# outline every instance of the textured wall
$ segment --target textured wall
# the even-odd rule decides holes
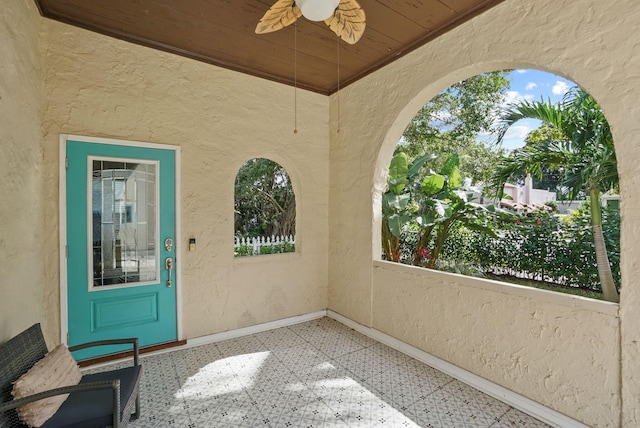
[[[182,235],[178,242],[182,272],[183,324],[185,337],[190,338],[320,310],[327,307],[328,207],[328,97],[298,90],[298,135],[293,134],[293,88],[138,46],[47,20],[44,41],[46,70],[44,128],[44,142],[46,210],[46,270],[51,273],[47,291],[47,325],[54,330],[59,325],[57,300],[58,296],[58,135],[64,133],[114,138],[181,145]],[[298,254],[233,260],[233,187],[236,174],[242,163],[254,157],[270,158],[285,167],[292,180],[297,199]],[[190,237],[197,238],[197,252],[185,251]]]
[[[568,368],[556,375],[564,377],[557,382],[576,386],[576,376],[591,377],[591,372],[608,367],[607,380],[621,378],[621,384],[607,387],[609,391],[622,391],[622,426],[640,427],[640,407],[636,405],[640,390],[640,327],[636,321],[640,305],[640,288],[636,283],[640,262],[640,229],[633,226],[640,215],[640,201],[633,192],[640,184],[640,159],[637,142],[640,125],[637,101],[640,97],[640,33],[636,30],[640,19],[640,3],[631,0],[621,1],[581,0],[560,2],[553,0],[508,0],[503,3],[345,89],[340,93],[342,133],[331,133],[330,264],[329,308],[364,324],[391,331],[380,316],[374,295],[381,283],[373,273],[371,260],[380,258],[380,191],[384,188],[385,176],[395,144],[409,121],[422,105],[443,89],[457,81],[482,72],[508,68],[536,68],[563,75],[585,87],[601,104],[612,126],[621,173],[622,213],[622,302],[620,306],[621,357],[616,349],[576,371]],[[545,402],[559,411],[598,426],[618,426],[618,415],[590,403],[604,400],[616,409],[620,398],[602,397],[603,386],[594,381],[581,383],[585,389],[573,403],[565,399],[566,392],[558,388]],[[592,339],[617,336],[619,331],[615,322],[604,323],[592,333],[568,311],[562,317],[563,338],[571,334],[585,339],[571,343],[583,347],[577,353],[591,355]],[[507,358],[481,371],[484,377],[501,384],[516,383],[517,375]],[[539,398],[544,390],[544,377],[531,376],[517,386],[522,394]],[[410,312],[410,324],[416,335],[433,321],[431,312]],[[511,313],[506,304],[532,308],[535,304],[515,296],[510,299],[496,299],[495,313]],[[449,350],[439,349],[440,355],[453,355],[467,336],[465,331],[457,331],[449,344]],[[512,353],[518,351],[523,366],[528,366],[536,352],[533,348],[507,348]],[[420,283],[440,287],[450,286],[435,278],[432,273],[422,271]],[[469,313],[476,325],[496,323],[486,312]],[[404,297],[402,290],[415,284],[394,279],[399,298]],[[530,318],[521,320],[522,329],[533,328],[541,322]],[[331,101],[332,121],[336,118],[338,97],[334,95]],[[476,362],[468,361],[466,366],[480,372]],[[497,336],[495,345],[512,346]],[[564,309],[555,306],[546,316]],[[437,301],[446,308],[451,301]],[[512,379],[506,383],[505,372]],[[422,349],[431,352],[426,343]]]
[[[619,365],[618,304],[596,302],[572,296],[515,286],[510,287],[494,281],[478,281],[468,277],[435,272],[424,275],[424,269],[378,261],[374,266],[373,293],[373,327],[449,362],[552,408],[559,410],[592,426],[616,426],[620,409],[619,386]]]
[[[41,197],[42,161],[40,122],[42,77],[39,52],[37,18],[37,12],[33,2],[13,1],[4,2],[0,8],[0,149],[0,223],[2,227],[0,234],[0,289],[2,297],[0,301],[0,342],[41,320],[43,311],[42,296],[43,273],[42,234],[42,201]]]

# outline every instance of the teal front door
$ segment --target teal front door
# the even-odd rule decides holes
[[[176,159],[174,150],[166,149],[81,141],[79,137],[77,141],[66,139],[66,206],[67,326],[69,346],[96,340],[131,337],[138,337],[141,346],[154,345],[177,340],[177,318],[175,260],[175,188]],[[81,350],[73,355],[78,359],[84,359],[120,351],[122,347],[109,346]]]

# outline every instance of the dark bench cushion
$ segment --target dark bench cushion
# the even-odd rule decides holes
[[[97,391],[93,391],[71,394],[55,415],[44,424],[41,428],[57,428],[61,427],[74,428],[101,427],[112,425],[112,392],[109,388]],[[121,413],[126,409],[131,409],[131,403],[136,399],[134,392],[141,376],[141,366],[134,366],[117,370],[87,375],[83,376],[79,384],[120,379],[120,389]]]

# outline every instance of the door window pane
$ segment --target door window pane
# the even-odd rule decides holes
[[[122,162],[96,159],[92,161],[92,190],[91,194],[92,220],[92,256],[93,287],[113,285],[132,284],[157,280],[156,222],[157,208],[155,203],[157,199],[156,164],[152,163],[130,162]]]

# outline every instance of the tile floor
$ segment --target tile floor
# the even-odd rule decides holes
[[[142,416],[130,425],[134,428],[176,427],[180,428],[221,427],[463,427],[546,427],[549,426],[440,372],[410,357],[371,339],[327,317],[317,320],[239,338],[142,358],[144,370],[141,391]]]

